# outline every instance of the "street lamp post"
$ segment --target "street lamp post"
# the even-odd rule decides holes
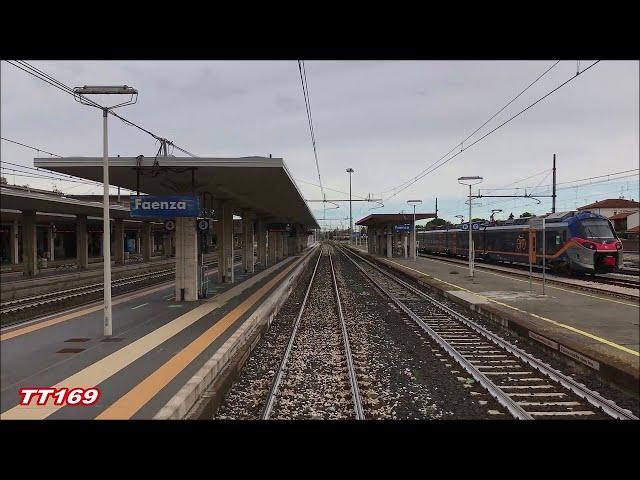
[[[462,215],[456,215],[455,217],[460,219],[460,221],[461,225],[464,221],[463,218],[464,220],[464,216]]]
[[[103,116],[103,187],[103,243],[104,287],[104,335],[108,337],[112,336],[112,314],[111,291],[111,267],[110,234],[109,197],[108,130],[107,122],[109,110],[136,103],[138,94],[136,89],[126,86],[86,86],[74,88],[74,98],[82,104],[101,109]],[[130,95],[129,99],[118,104],[106,107],[84,97],[89,94],[108,95]]]
[[[411,235],[412,235],[411,239],[412,249],[411,257],[413,261],[417,261],[417,247],[416,228],[415,209],[417,204],[421,204],[423,200],[408,200],[407,203],[413,206],[413,223]]]
[[[492,209],[491,212],[491,217],[490,217],[492,224],[495,220],[494,219],[495,213],[499,213],[503,211],[502,209]]]
[[[345,172],[349,173],[349,197],[350,215],[350,219],[349,236],[350,234],[349,242],[350,246],[353,242],[352,221],[352,202],[351,197],[352,199],[351,192],[351,175],[354,171],[354,169],[353,168],[349,168],[345,170],[347,171]]]
[[[473,249],[472,228],[472,204],[471,191],[472,185],[478,184],[482,182],[483,177],[477,176],[470,176],[466,177],[459,177],[458,180],[459,184],[465,185],[469,186],[469,242],[468,250],[469,266],[469,273],[470,277],[474,278],[474,253]]]

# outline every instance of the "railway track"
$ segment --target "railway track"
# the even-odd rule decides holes
[[[267,398],[262,414],[262,419],[279,418],[348,418],[364,419],[364,413],[337,283],[330,247],[322,247],[317,260],[290,335],[288,343]]]
[[[103,282],[77,287],[8,301],[0,303],[0,315],[2,325],[5,326],[22,320],[24,316],[33,317],[45,309],[49,314],[52,309],[61,308],[72,301],[74,306],[94,300],[104,289]],[[112,288],[115,294],[128,292],[137,287],[152,285],[169,280],[175,273],[175,267],[166,269],[135,275],[112,281]],[[208,266],[217,266],[217,260],[204,263]],[[11,321],[6,319],[11,317],[19,317]],[[236,257],[236,261],[240,258]]]
[[[638,419],[629,411],[622,408],[503,339],[405,281],[353,252],[339,247],[340,252],[353,263],[371,283],[409,317],[481,385],[516,419],[597,418]]]
[[[640,289],[640,281],[637,275],[622,273],[615,273],[621,277],[612,278],[599,275],[579,276],[555,277],[551,278],[547,277],[546,281],[565,285],[571,282],[563,281],[565,277],[568,280],[577,280],[583,282],[599,283],[604,285],[608,285],[636,289]],[[466,265],[468,262],[441,256],[420,253],[418,256],[429,259],[460,265]],[[503,265],[503,267],[515,270],[505,272],[517,275],[528,276],[528,265],[516,264]],[[493,268],[494,266],[483,261],[476,259],[476,268],[483,268],[488,270],[504,272],[501,268]],[[584,288],[591,289],[598,292],[604,291],[587,285],[576,284],[570,284]],[[541,273],[543,269],[539,266],[533,266],[534,273]],[[609,293],[605,289],[604,293]]]

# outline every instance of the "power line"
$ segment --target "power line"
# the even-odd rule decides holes
[[[427,169],[434,165],[449,155],[453,151],[459,147],[462,147],[464,143],[468,140],[510,105],[550,71],[557,66],[560,61],[557,61],[548,68],[532,82],[501,108],[463,140],[454,146],[446,153],[427,168]],[[409,180],[396,187],[386,190],[380,193],[385,193],[389,191],[392,191],[407,184],[411,180]]]
[[[77,95],[72,88],[43,71],[24,61],[16,60],[17,61],[5,60],[11,65],[27,73],[72,96],[77,97]],[[157,140],[164,141],[178,150],[191,156],[196,158],[196,155],[177,145],[175,143],[157,135],[145,128],[118,114],[111,110],[107,112],[125,123],[138,129],[148,134]],[[104,109],[105,107],[90,99],[83,96],[84,100],[92,106],[97,108]]]
[[[60,157],[62,157],[60,155],[46,151],[46,150],[28,145],[5,137],[0,137],[3,140],[31,149],[38,152],[43,152],[53,156]]]
[[[465,147],[464,148],[460,142],[461,149],[443,162],[437,165],[436,164],[441,161],[444,157],[435,162],[430,166],[423,170],[412,180],[402,188],[385,199],[386,200],[392,198],[403,191],[410,186],[414,184],[425,176],[433,172],[470,148],[483,140],[543,100],[555,92],[575,79],[580,74],[576,74],[535,101],[505,121]],[[582,74],[600,62],[600,60],[597,60],[579,73]],[[430,168],[434,165],[436,165],[434,168]]]
[[[308,90],[308,85],[306,75],[306,70],[304,67],[304,61],[298,60],[298,64],[303,93],[309,126],[317,173],[323,199],[326,198],[323,187],[321,177],[317,152],[314,127],[312,118],[310,102],[310,98]]]

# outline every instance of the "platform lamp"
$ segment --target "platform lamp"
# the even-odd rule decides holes
[[[469,267],[469,274],[473,279],[474,273],[473,250],[472,231],[472,205],[471,190],[472,186],[480,183],[483,181],[483,177],[479,176],[469,176],[465,177],[458,177],[458,183],[460,184],[469,186],[469,245],[468,249]]]
[[[416,231],[416,222],[415,213],[416,205],[422,203],[422,200],[408,200],[407,203],[413,206],[413,225],[411,234],[412,250],[411,257],[412,255],[412,260],[417,261],[417,254]]]
[[[490,218],[492,223],[494,223],[495,220],[494,219],[495,213],[499,213],[503,211],[502,209],[492,209],[491,212],[491,216]]]
[[[109,338],[112,334],[111,276],[110,228],[109,207],[109,181],[108,132],[107,121],[109,110],[137,103],[138,91],[126,85],[122,86],[86,86],[73,88],[75,100],[85,105],[91,106],[102,110],[103,118],[103,183],[104,187],[103,206],[103,241],[104,245],[103,254],[104,276],[104,335]],[[109,106],[103,106],[85,97],[85,95],[129,95],[129,99],[117,104]]]
[[[464,220],[464,216],[462,215],[456,215],[455,217],[460,219],[460,223],[462,224]]]
[[[349,195],[350,215],[350,219],[349,236],[350,234],[349,244],[353,244],[352,236],[353,238],[352,227],[352,210],[351,181],[351,177],[353,172],[354,174],[354,170],[353,168],[349,168],[345,170],[347,171],[345,172],[349,173]]]

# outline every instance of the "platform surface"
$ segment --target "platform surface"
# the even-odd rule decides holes
[[[102,330],[102,304],[86,306],[2,331],[0,336],[2,365],[0,386],[1,394],[0,419],[89,419],[96,418],[125,419],[132,418],[143,419],[152,418],[233,333],[277,284],[277,276],[292,266],[296,257],[289,257],[275,265],[250,275],[237,272],[235,284],[219,284],[212,279],[209,298],[193,302],[174,302],[174,282],[164,284],[114,298],[113,305],[113,341],[105,341]],[[90,407],[19,407],[19,388],[36,386],[99,387],[102,394],[97,404]],[[176,357],[184,361],[185,368],[175,368]],[[64,349],[83,349],[77,353],[58,353]],[[264,295],[253,295],[267,285]],[[214,325],[221,327],[211,334]]]
[[[539,281],[533,280],[533,292],[529,291],[529,280],[502,273],[476,269],[473,280],[468,274],[468,267],[438,260],[420,257],[416,260],[397,258],[390,259],[378,257],[410,274],[424,274],[428,283],[460,298],[470,295],[470,304],[477,304],[482,299],[490,305],[495,312],[502,312],[509,321],[520,322],[530,330],[575,349],[584,354],[605,362],[610,361],[638,376],[639,365],[640,302],[582,291],[568,287],[546,284],[546,296],[541,294],[542,287]],[[362,245],[359,250],[366,251]]]

